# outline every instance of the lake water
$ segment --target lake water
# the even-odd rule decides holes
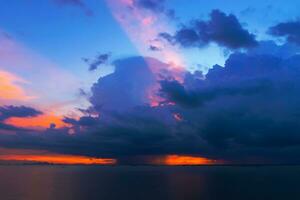
[[[99,166],[5,166],[0,166],[0,200],[128,200],[165,200],[169,199],[178,200],[209,200],[213,199],[226,200],[277,200],[300,199],[300,167],[296,166],[234,167],[179,167],[119,166],[117,167]]]

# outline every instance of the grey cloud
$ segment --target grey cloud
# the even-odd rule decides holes
[[[255,47],[258,43],[255,38],[255,35],[251,33],[243,27],[235,15],[231,14],[228,15],[219,10],[213,10],[210,14],[210,20],[205,20],[199,19],[191,21],[188,25],[184,25],[177,31],[173,37],[170,37],[170,34],[164,33],[160,34],[160,36],[166,39],[172,44],[177,43],[183,47],[197,47],[201,48],[213,42],[219,45],[233,50],[242,48],[246,49]]]

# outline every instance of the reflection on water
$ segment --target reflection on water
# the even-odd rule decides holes
[[[136,167],[82,166],[0,166],[0,199],[7,200],[107,200],[149,200],[163,200],[167,199],[182,200],[231,199],[229,200],[278,199],[300,199],[300,192],[298,185],[300,178],[300,167],[293,166],[289,167],[194,167]]]

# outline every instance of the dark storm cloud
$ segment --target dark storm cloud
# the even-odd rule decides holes
[[[267,56],[267,52],[260,54],[262,46],[256,50],[245,54],[232,54],[228,59],[224,67],[216,66],[210,70],[205,79],[193,79],[192,75],[182,84],[172,82],[168,82],[169,86],[166,89],[163,85],[163,90],[171,102],[177,102],[180,107],[179,109],[184,119],[192,124],[203,140],[207,142],[209,147],[213,147],[217,151],[222,151],[222,153],[211,151],[209,153],[231,160],[240,159],[244,156],[248,155],[252,155],[257,158],[262,158],[279,161],[286,161],[286,156],[291,157],[299,162],[297,158],[299,154],[300,136],[299,116],[300,107],[298,103],[300,100],[299,90],[300,80],[300,56],[296,55],[287,57],[282,52],[287,47],[281,46],[277,46],[271,54]],[[193,109],[186,109],[187,106],[193,106]],[[280,52],[277,55],[273,52]]]
[[[231,14],[227,15],[219,10],[213,10],[210,14],[210,19],[206,21],[200,19],[194,20],[187,25],[183,25],[171,38],[169,34],[165,33],[159,35],[172,43],[177,43],[184,47],[198,47],[200,48],[205,46],[212,42],[224,47],[231,49],[250,48],[256,46],[258,42],[255,40],[255,35],[251,33],[243,27],[235,15]]]
[[[107,64],[107,63],[111,56],[111,53],[103,53],[105,54],[101,54],[97,55],[94,59],[83,58],[83,61],[88,64],[89,68],[89,71],[93,71],[97,69],[102,65]]]
[[[87,16],[93,16],[94,14],[92,10],[85,4],[84,0],[51,0],[60,5],[66,5],[79,7]]]
[[[227,60],[225,66],[214,66],[205,77],[199,72],[187,73],[183,82],[178,82],[170,76],[158,82],[161,86],[159,93],[164,100],[177,103],[176,105],[166,104],[156,107],[149,106],[146,97],[148,88],[157,81],[149,68],[149,61],[162,68],[167,65],[152,58],[132,57],[119,60],[115,62],[116,72],[99,79],[92,88],[91,106],[83,117],[79,119],[65,118],[64,122],[70,124],[69,128],[51,128],[41,133],[19,131],[14,135],[0,135],[0,146],[15,148],[42,149],[54,152],[104,157],[104,156],[120,158],[143,155],[188,154],[195,154],[209,158],[225,160],[229,162],[242,163],[268,162],[273,163],[300,163],[300,67],[300,57],[297,53],[298,49],[288,45],[278,46],[273,42],[268,41],[260,43],[258,47],[244,53],[234,53]],[[173,118],[173,113],[179,113],[184,120],[178,121]]]
[[[1,106],[0,109],[0,121],[2,121],[9,118],[14,117],[34,117],[39,115],[43,113],[42,112],[30,107],[22,106],[15,106],[9,105],[11,106]]]
[[[0,133],[1,135],[3,131],[29,131],[21,128],[20,128],[10,125],[6,124],[2,122],[0,122]]]
[[[271,35],[276,36],[284,37],[290,42],[295,43],[298,45],[300,45],[300,22],[299,20],[297,21],[292,21],[280,23],[272,27],[270,27],[269,32]]]

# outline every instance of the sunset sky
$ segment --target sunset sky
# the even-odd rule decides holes
[[[0,2],[0,163],[9,161],[63,164],[144,164],[188,165],[211,164],[300,163],[300,18],[299,11],[300,1],[290,0],[243,1],[229,0],[221,4],[219,0],[70,0],[12,0]]]

